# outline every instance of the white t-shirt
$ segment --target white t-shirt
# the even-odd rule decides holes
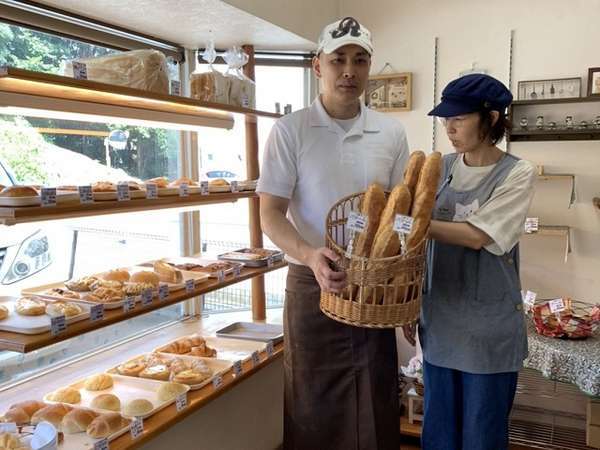
[[[465,221],[483,231],[495,241],[484,248],[495,255],[501,255],[511,250],[517,243],[524,232],[524,224],[534,193],[533,186],[536,180],[537,174],[535,165],[525,160],[519,160],[515,165],[501,184],[497,186],[488,200],[476,210],[471,212]],[[467,166],[464,162],[464,156],[460,155],[453,167],[453,176],[450,186],[457,191],[465,191],[473,189],[493,170],[496,164],[481,167]]]
[[[328,115],[321,103],[317,98],[310,107],[285,116],[275,123],[266,144],[257,191],[289,199],[288,217],[303,239],[316,248],[325,246],[325,221],[330,208],[343,197],[366,190],[369,184],[377,182],[389,190],[403,179],[403,173],[409,154],[408,144],[404,127],[396,120],[379,112],[373,111],[361,105],[361,112],[348,132]],[[288,261],[299,264],[295,259],[288,257]]]

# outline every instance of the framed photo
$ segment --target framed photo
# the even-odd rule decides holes
[[[581,97],[581,90],[582,80],[579,76],[578,78],[568,78],[556,79],[540,80],[518,81],[517,100],[548,100],[564,98],[577,98]]]
[[[587,96],[600,96],[600,67],[593,68],[589,68],[588,73],[588,81]]]
[[[368,83],[365,94],[365,104],[372,109],[385,112],[396,111],[407,111],[411,110],[412,79],[412,73],[403,73],[380,75],[370,77]]]

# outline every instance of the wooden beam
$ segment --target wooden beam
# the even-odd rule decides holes
[[[108,131],[70,129],[66,129],[56,128],[57,129],[49,128],[35,128],[33,129],[39,133],[46,134],[52,134],[75,135],[86,136],[101,137],[105,137],[109,136],[110,132]]]
[[[246,158],[246,163],[247,179],[252,180],[259,178],[258,139],[257,123],[256,118],[246,117],[245,122]],[[265,289],[264,276],[260,276],[252,279],[252,311],[254,320],[266,320],[266,312]],[[252,247],[263,247],[262,231],[260,221],[260,207],[258,198],[249,199],[249,212],[250,242]],[[250,79],[255,80],[255,70],[254,47],[250,45],[246,45],[242,47],[244,51],[249,57],[249,61],[244,67],[244,74]]]

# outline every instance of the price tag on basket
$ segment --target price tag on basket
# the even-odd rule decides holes
[[[523,297],[523,303],[529,307],[533,307],[534,306],[537,295],[535,292],[530,291],[526,291],[526,292]]]
[[[94,450],[109,450],[109,443],[107,438],[103,438],[99,440],[94,442]]]
[[[352,231],[356,233],[360,233],[364,231],[367,226],[368,222],[368,217],[364,216],[359,213],[352,211],[349,215],[347,222],[347,228]]]
[[[241,274],[241,265],[237,265],[237,264],[233,266],[233,274],[236,278],[240,276]]]
[[[175,403],[176,405],[176,409],[178,412],[181,411],[187,407],[187,393],[184,393],[176,397]]]
[[[354,238],[355,232],[353,231],[351,231],[351,235],[345,254],[346,258],[351,258],[352,252],[353,254]]]
[[[243,371],[242,361],[238,360],[234,362],[233,367],[233,372],[236,377],[241,375]]]
[[[161,284],[159,287],[158,294],[159,300],[162,301],[166,300],[168,298],[169,294],[169,286],[166,284]]]
[[[260,363],[259,351],[254,351],[251,357],[253,364],[254,367],[258,366]]]
[[[144,429],[143,423],[143,419],[139,417],[136,417],[131,423],[131,427],[130,431],[132,439],[136,439],[143,433]]]
[[[117,186],[117,200],[120,201],[128,201],[131,199],[130,196],[130,191],[129,184],[126,182],[119,182]]]
[[[56,195],[56,188],[42,188],[41,191],[41,206],[43,207],[56,206],[57,202]]]
[[[539,218],[526,218],[525,225],[525,232],[528,233],[533,233],[538,231],[539,229]]]
[[[194,279],[189,279],[185,281],[185,287],[186,293],[190,294],[194,292],[195,288],[195,286]]]
[[[225,275],[223,270],[219,270],[217,273],[218,282],[221,283],[223,283],[225,279]]]
[[[266,346],[266,352],[268,356],[268,357],[272,357],[274,353],[274,346],[272,341],[269,341]]]
[[[123,308],[123,312],[126,313],[134,309],[135,307],[135,300],[133,296],[128,296],[124,298]]]
[[[398,213],[395,217],[393,229],[395,231],[402,234],[410,234],[413,226],[414,220],[412,217],[399,214]]]
[[[73,75],[75,79],[81,79],[86,80],[88,79],[87,72],[87,67],[85,63],[78,62],[73,60],[72,65],[73,71]]]
[[[104,318],[104,304],[95,304],[97,305],[93,305],[90,309],[90,320],[93,321],[103,320]]]
[[[181,94],[181,85],[180,81],[176,80],[171,80],[170,83],[170,91],[171,95],[180,96]]]
[[[144,289],[146,290],[142,291],[141,297],[142,303],[143,306],[147,306],[151,304],[153,295],[152,289]]]
[[[201,195],[208,195],[209,193],[209,182],[207,181],[201,181],[200,186],[200,191]]]
[[[153,183],[148,183],[145,185],[146,189],[146,198],[149,199],[157,199],[158,197],[158,188],[157,184]]]
[[[179,196],[182,197],[188,197],[189,195],[189,187],[187,183],[181,183],[179,187]]]
[[[231,181],[230,186],[231,192],[234,193],[238,193],[239,191],[238,181],[233,180],[235,181]]]
[[[10,423],[0,423],[0,433],[17,433],[17,427],[16,423],[8,422]]]
[[[92,187],[89,185],[85,185],[87,186],[78,186],[79,197],[80,199],[80,203],[85,204],[92,203],[94,202],[93,195]]]
[[[51,334],[54,336],[64,332],[67,328],[65,316],[63,315],[59,315],[61,316],[51,317]]]
[[[212,381],[213,387],[216,390],[223,386],[223,379],[222,375],[219,374],[214,377]]]
[[[551,312],[554,313],[558,313],[564,311],[566,308],[564,302],[562,298],[558,298],[560,299],[551,300],[549,303],[549,307]]]

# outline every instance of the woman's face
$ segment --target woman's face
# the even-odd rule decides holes
[[[479,113],[476,112],[447,118],[441,118],[442,122],[445,126],[447,135],[453,146],[458,153],[466,153],[475,150],[481,144],[480,127],[480,120]]]

